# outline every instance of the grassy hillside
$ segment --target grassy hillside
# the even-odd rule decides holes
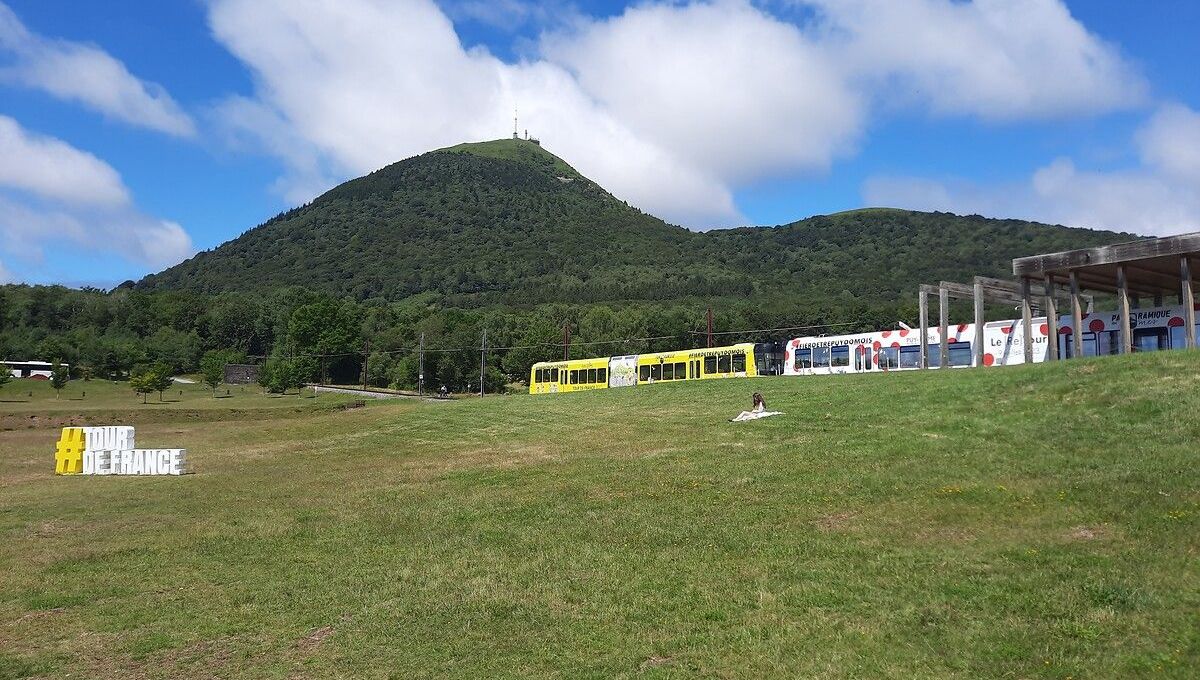
[[[1200,437],[1200,354],[1176,352],[1010,369],[696,383],[535,398],[518,396],[446,403],[382,403],[346,412],[221,425],[165,421],[138,429],[143,446],[188,446],[197,474],[177,479],[56,478],[49,474],[55,430],[0,431],[0,676],[277,677],[688,677],[1189,677],[1200,662],[1200,501],[1194,444]],[[752,388],[787,415],[746,425],[725,421],[748,404]]]

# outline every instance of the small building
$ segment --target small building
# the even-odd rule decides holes
[[[53,364],[49,362],[39,361],[2,361],[1,363],[5,365],[9,370],[12,377],[19,378],[29,378],[47,380],[52,377],[53,369]],[[61,365],[69,370],[69,364],[64,363]]]
[[[260,366],[251,364],[225,364],[223,383],[227,384],[254,384],[258,382]]]

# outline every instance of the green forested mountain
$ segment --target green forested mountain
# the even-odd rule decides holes
[[[872,301],[895,301],[921,281],[985,274],[1004,275],[1015,256],[1118,241],[1131,236],[1018,221],[880,209],[861,210],[811,218],[775,228],[747,228],[698,233],[668,224],[623,203],[541,147],[525,140],[503,140],[453,147],[411,158],[338,186],[307,205],[281,215],[227,243],[138,283],[142,290],[257,291],[295,285],[341,297],[398,299],[431,291],[455,305],[668,300],[776,294],[849,296]]]
[[[364,355],[369,383],[415,385],[419,360],[414,348],[424,336],[428,378],[457,390],[479,380],[479,348],[486,331],[489,390],[526,376],[531,362],[563,356],[563,327],[571,331],[573,358],[701,346],[706,308],[712,306],[720,342],[783,340],[799,333],[862,331],[915,322],[918,283],[966,279],[977,274],[1005,276],[1016,256],[1128,240],[1132,235],[951,214],[868,209],[810,218],[786,225],[694,233],[633,209],[540,147],[521,139],[463,145],[410,158],[335,188],[322,196],[166,271],[109,291],[16,285],[0,286],[0,359],[62,359],[78,374],[122,377],[141,364],[162,363],[175,372],[195,370],[206,352],[288,364],[307,379],[361,380]],[[740,331],[783,327],[790,330],[752,333]]]

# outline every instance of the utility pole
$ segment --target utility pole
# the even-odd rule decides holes
[[[563,360],[566,361],[569,359],[570,331],[570,321],[568,320],[564,322],[563,333]]]
[[[712,349],[713,343],[713,320],[712,307],[710,306],[707,310],[707,347]]]
[[[423,331],[420,336],[419,349],[419,364],[418,387],[418,392],[419,396],[423,396],[424,366],[424,345],[425,335]]]
[[[369,339],[364,340],[364,351],[363,372],[362,377],[363,389],[367,390],[368,376],[369,348]]]
[[[484,379],[486,355],[486,327],[483,331],[481,345],[480,384],[480,397],[484,397]]]

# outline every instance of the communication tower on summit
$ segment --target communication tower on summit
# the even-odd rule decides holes
[[[512,139],[519,139],[518,128],[517,110],[514,106],[514,127]]]

